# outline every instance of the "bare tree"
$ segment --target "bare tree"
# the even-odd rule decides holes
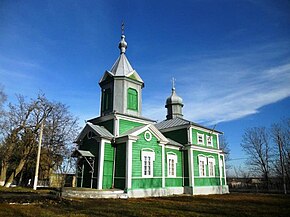
[[[5,187],[9,187],[16,176],[21,172],[29,157],[31,153],[35,148],[39,130],[41,123],[46,116],[48,116],[52,108],[49,102],[43,95],[39,95],[36,99],[26,103],[24,97],[19,95],[18,98],[18,103],[14,105],[9,103],[9,110],[6,114],[5,119],[5,128],[3,128],[3,133],[5,137],[4,141],[1,147],[1,151],[6,154],[1,158],[1,172],[0,179],[2,185],[5,181]],[[10,169],[10,174],[7,180],[6,178],[8,169]],[[14,164],[9,163],[12,161]]]
[[[223,135],[219,137],[219,144],[221,151],[222,149],[225,155],[225,160],[227,164],[230,159],[230,151],[231,151],[229,147],[229,144],[225,136]]]
[[[248,155],[248,159],[247,162],[249,167],[255,175],[262,175],[262,176],[265,180],[266,186],[268,190],[269,186],[269,178],[271,159],[271,153],[270,138],[268,133],[265,128],[261,127],[260,128],[256,127],[254,127],[246,130],[242,138],[242,141],[241,146],[244,152]]]
[[[275,145],[276,150],[278,150],[279,156],[275,162],[275,168],[278,176],[282,178],[283,180],[283,186],[285,195],[287,193],[286,186],[287,182],[289,182],[290,178],[290,148],[290,118],[289,118],[277,123],[273,124],[271,128],[271,133],[273,141]]]

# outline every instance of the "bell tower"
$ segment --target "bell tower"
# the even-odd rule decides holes
[[[140,117],[142,110],[142,89],[144,86],[144,82],[138,74],[132,67],[127,58],[125,54],[128,45],[125,40],[124,29],[124,24],[122,24],[122,29],[121,40],[119,43],[118,47],[120,50],[120,55],[115,62],[110,70],[106,70],[99,83],[101,89],[101,117],[111,113],[115,111],[120,113]]]

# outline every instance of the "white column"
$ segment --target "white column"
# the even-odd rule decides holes
[[[224,175],[225,185],[227,185],[226,176],[226,172],[225,163],[225,159],[224,155],[222,155],[223,157],[223,167]]]
[[[219,162],[218,161],[219,165],[219,171],[220,177],[219,175],[220,181],[220,186],[222,186],[222,172],[221,163],[221,159],[220,154],[218,154],[218,158]]]
[[[103,175],[104,159],[104,154],[105,146],[105,142],[102,138],[99,144],[99,155],[98,172],[98,187],[97,187],[100,191],[102,188]]]
[[[191,146],[188,150],[188,162],[189,166],[188,164],[189,168],[188,166],[189,170],[189,184],[192,188],[193,194],[194,192],[194,169],[193,156],[193,152]]]
[[[165,145],[164,144],[160,144],[162,145],[162,188],[165,188]]]
[[[129,139],[126,143],[126,188],[129,189],[132,187],[132,143],[133,141]]]

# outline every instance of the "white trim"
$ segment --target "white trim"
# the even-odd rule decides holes
[[[213,147],[213,136],[206,135],[206,145],[210,147]],[[211,144],[208,143],[211,142]]]
[[[191,126],[187,128],[188,136],[188,144],[191,144],[192,142],[192,130]]]
[[[200,127],[192,125],[191,126],[193,129],[203,131],[204,133],[208,133],[216,135],[217,135],[221,134],[212,130],[207,129]]]
[[[218,158],[219,162],[218,161],[219,165],[219,173],[220,177],[219,175],[220,182],[220,186],[222,186],[222,171],[221,164],[222,166],[222,161],[220,156],[222,155],[218,154]]]
[[[114,124],[115,122],[114,127],[115,127],[114,130],[114,135],[116,138],[119,134],[119,117],[118,119],[116,115],[114,118]]]
[[[219,138],[220,140],[219,135],[216,135],[217,141],[217,149],[220,149]]]
[[[98,172],[98,189],[101,190],[102,188],[103,174],[104,158],[105,141],[106,140],[102,139],[101,140],[99,144],[99,155]]]
[[[189,150],[188,148],[188,162],[189,166],[188,164],[189,168],[188,166],[189,170],[189,186],[194,188],[194,166],[193,155],[193,151],[191,147]]]
[[[179,149],[183,147],[178,147],[171,145],[166,144],[166,147],[165,148],[176,150],[181,150]]]
[[[207,129],[201,127],[195,126],[191,124],[190,127],[192,129],[203,131],[203,132],[212,134],[217,135],[221,134],[223,133],[219,133],[215,131]],[[162,132],[168,132],[177,130],[185,128],[188,128],[189,124],[183,124],[185,125],[178,126],[162,129],[159,130]]]
[[[204,140],[204,134],[198,132],[196,133],[197,137],[197,144],[200,145],[205,145]],[[202,140],[200,143],[199,138],[200,136]]]
[[[215,154],[222,153],[222,151],[217,149],[212,149],[204,147],[197,146],[193,145],[191,145],[191,147],[193,150],[206,152]]]
[[[162,188],[165,188],[165,146],[166,145],[162,144],[162,154],[161,158],[162,162]]]
[[[167,152],[166,157],[167,155],[167,177],[172,178],[176,178],[176,170],[177,162],[178,162],[176,153],[172,152]],[[168,161],[173,160],[174,166],[173,175],[169,173],[170,171],[170,162]]]
[[[126,143],[126,183],[125,187],[128,189],[130,189],[132,184],[132,146],[133,140],[128,140]]]
[[[225,159],[224,155],[222,155],[223,159],[223,165],[224,175],[225,185],[227,185],[226,176],[226,172],[225,163]]]
[[[149,142],[150,140],[151,142],[152,136],[151,132],[147,130],[148,131],[145,131],[144,135],[144,139]]]

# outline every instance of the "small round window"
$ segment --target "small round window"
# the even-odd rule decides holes
[[[148,131],[147,130],[144,134],[144,137],[146,141],[151,141],[152,137],[152,134]]]

